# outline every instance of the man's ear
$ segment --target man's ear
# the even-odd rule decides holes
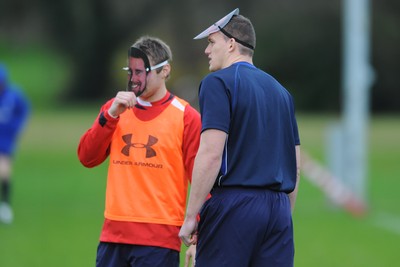
[[[165,64],[167,65],[163,66],[162,73],[163,73],[163,77],[165,78],[169,77],[171,70],[171,65],[169,64]]]
[[[236,48],[237,44],[236,40],[234,38],[230,38],[229,41],[229,51],[232,51]]]

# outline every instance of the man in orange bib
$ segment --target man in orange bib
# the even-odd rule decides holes
[[[128,71],[128,86],[126,91],[121,91],[101,107],[100,112],[92,126],[81,138],[78,148],[78,158],[84,166],[90,168],[100,164],[109,158],[106,195],[105,218],[97,254],[96,267],[127,266],[152,267],[157,266],[178,267],[181,244],[178,234],[184,218],[188,185],[191,179],[193,163],[198,148],[201,125],[199,113],[185,101],[171,94],[166,87],[166,82],[170,75],[172,55],[170,48],[162,40],[151,37],[141,37],[128,50],[128,67],[124,68]]]

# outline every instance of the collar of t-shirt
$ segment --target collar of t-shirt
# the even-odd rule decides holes
[[[138,98],[138,102],[133,110],[135,115],[141,120],[146,121],[153,119],[159,115],[171,102],[174,97],[170,92],[166,92],[168,93],[161,99],[157,101],[153,102],[148,102]]]

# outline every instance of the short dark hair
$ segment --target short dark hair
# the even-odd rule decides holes
[[[250,20],[247,18],[241,15],[234,15],[229,22],[223,29],[231,35],[243,42],[244,42],[250,45],[254,48],[256,47],[256,36],[254,28]],[[252,56],[254,52],[253,50],[247,47],[241,45],[239,49],[239,50],[242,54],[246,54]]]

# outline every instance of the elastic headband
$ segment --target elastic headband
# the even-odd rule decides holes
[[[251,45],[245,42],[240,40],[237,38],[233,36],[227,32],[222,28],[218,26],[219,30],[225,35],[230,38],[233,38],[235,41],[248,48],[254,50],[254,47]]]
[[[166,60],[154,66],[151,66],[147,55],[140,49],[136,47],[132,46],[128,51],[128,56],[136,58],[140,58],[143,59],[146,73],[148,73],[152,70],[156,69],[165,65],[168,64],[168,60]]]
[[[168,64],[168,60],[166,60],[154,66],[150,67],[150,70],[154,70],[163,66],[167,64]]]

